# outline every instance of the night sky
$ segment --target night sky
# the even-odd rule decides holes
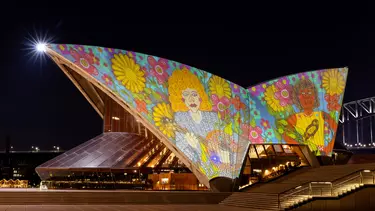
[[[112,11],[110,15],[89,9],[13,9],[17,15],[11,17],[4,13],[0,14],[0,21],[2,29],[1,37],[0,78],[0,112],[0,150],[4,145],[5,135],[10,135],[14,149],[29,149],[33,145],[45,149],[52,149],[53,144],[68,149],[100,134],[102,130],[102,121],[95,111],[60,69],[50,60],[33,62],[26,45],[29,34],[35,37],[36,33],[53,37],[55,43],[94,45],[130,50],[153,55],[181,62],[213,73],[246,87],[266,80],[285,75],[305,71],[337,67],[349,67],[349,73],[344,101],[346,102],[375,95],[375,89],[371,88],[374,83],[375,65],[375,19],[369,16],[371,7],[367,5],[354,6],[350,5],[303,5],[299,8],[284,4],[274,5],[272,9],[254,4],[251,9],[241,8],[245,11],[233,10],[224,12],[216,11],[217,17],[204,11],[186,13],[178,9],[169,16],[166,12],[159,11],[165,19],[158,21],[158,13],[127,14]],[[197,15],[205,12],[204,18]]]

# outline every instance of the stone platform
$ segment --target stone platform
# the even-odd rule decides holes
[[[234,207],[229,207],[217,205],[0,205],[0,211],[262,211],[255,209],[250,209]]]
[[[206,191],[134,191],[112,190],[46,190],[42,191],[38,189],[0,189],[0,205],[114,205],[137,204],[147,205],[168,204],[188,204],[192,205],[197,204],[218,204],[232,193],[217,193]]]

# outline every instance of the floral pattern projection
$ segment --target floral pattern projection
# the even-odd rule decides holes
[[[222,177],[234,178],[238,177],[249,144],[270,143],[292,143],[306,144],[318,155],[330,155],[332,151],[347,74],[347,68],[315,71],[288,76],[260,84],[256,86],[246,89],[210,73],[173,61],[154,56],[117,49],[77,45],[52,44],[50,48],[76,65],[104,85],[163,133],[175,146],[189,158],[193,165],[209,178]]]
[[[191,160],[192,164],[210,179],[217,177],[225,177],[234,178],[238,177],[239,173],[249,142],[249,93],[246,89],[210,73],[173,61],[157,57],[134,52],[115,49],[90,46],[54,44],[50,48],[78,66],[122,98],[127,104],[138,112],[158,129],[181,151]]]
[[[248,89],[250,94],[250,107],[251,119],[249,129],[249,138],[252,143],[274,143],[305,144],[318,156],[331,155],[333,148],[335,136],[343,98],[347,75],[347,68],[341,68],[337,69],[328,69],[302,73],[283,77],[267,82],[259,84]]]

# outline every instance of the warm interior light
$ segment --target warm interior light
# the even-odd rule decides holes
[[[36,46],[37,51],[42,52],[46,52],[46,46],[48,46],[44,43],[38,43]]]
[[[269,175],[270,173],[270,171],[269,170],[265,170],[264,175],[265,176]]]

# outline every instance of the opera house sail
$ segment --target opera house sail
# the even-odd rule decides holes
[[[148,160],[157,159],[139,151],[139,160],[131,162],[124,158],[131,155],[126,147],[138,145],[144,139],[132,137],[128,143],[118,140],[119,136],[111,137],[105,133],[121,132],[140,133],[146,138],[157,141],[148,143],[146,150],[159,145],[158,162],[149,161],[144,166],[153,167],[167,161],[172,154],[197,177],[200,183],[211,189],[222,190],[227,186],[233,186],[235,179],[239,178],[249,154],[251,146],[261,145],[270,146],[275,145],[272,151],[277,151],[275,146],[288,145],[306,146],[311,154],[318,156],[330,156],[332,152],[345,88],[348,68],[325,69],[286,76],[245,88],[211,73],[177,62],[158,57],[125,50],[93,46],[58,44],[49,44],[46,52],[51,58],[72,81],[104,120],[104,135],[112,144],[107,144],[113,156],[102,157],[106,138],[96,142],[92,140],[101,150],[83,150],[75,149],[74,156],[78,156],[77,161],[57,161],[64,159],[64,154],[36,169],[40,176],[44,169],[64,164],[68,168],[77,167],[89,167],[89,162],[97,166],[106,161],[111,168],[142,165]],[[130,119],[137,124],[130,123]]]

